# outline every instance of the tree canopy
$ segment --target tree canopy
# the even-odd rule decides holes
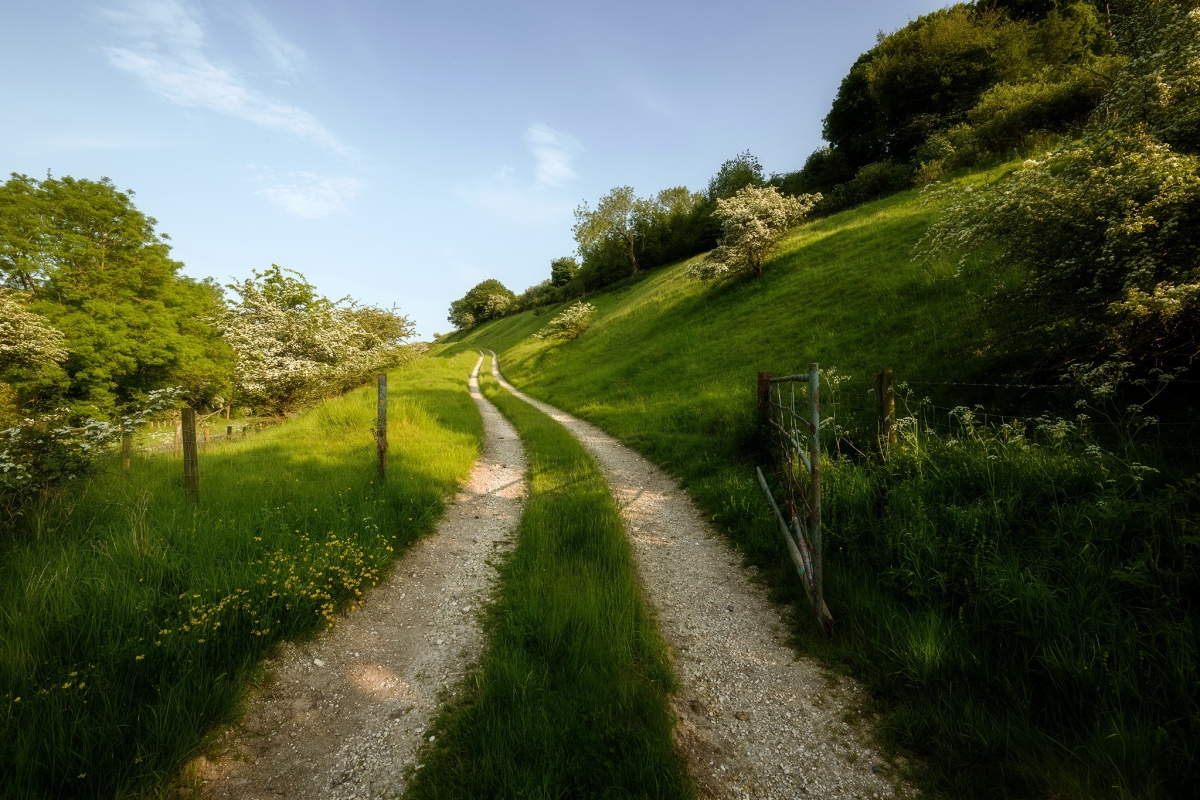
[[[452,302],[448,319],[458,330],[467,329],[488,320],[501,317],[517,297],[499,281],[494,279],[488,279],[478,284],[467,292],[461,299]]]
[[[121,192],[107,179],[96,181],[68,178],[38,180],[15,174],[0,187],[0,283],[23,293],[29,309],[63,334],[67,355],[59,370],[46,370],[12,384],[23,402],[59,403],[93,415],[109,415],[144,399],[150,391],[168,385],[183,386],[200,402],[221,390],[230,355],[208,320],[221,309],[222,292],[213,281],[196,281],[181,274],[182,264],[171,259],[166,237],[155,232],[156,221],[135,208],[131,193]]]

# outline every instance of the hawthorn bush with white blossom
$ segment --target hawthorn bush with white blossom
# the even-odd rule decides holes
[[[1200,3],[1196,0],[1131,0],[1114,33],[1128,60],[1078,141],[1067,143],[991,183],[960,189],[949,185],[931,190],[930,199],[946,203],[941,216],[918,245],[918,253],[928,258],[957,254],[987,253],[984,264],[999,275],[1015,264],[1022,269],[1019,280],[999,280],[992,304],[1017,318],[1028,349],[1046,352],[1058,359],[1090,358],[1096,350],[1121,351],[1148,365],[1200,356],[1200,223]]]
[[[346,300],[332,301],[318,294],[313,286],[299,273],[273,265],[269,270],[254,273],[254,277],[228,285],[237,295],[216,322],[235,354],[234,387],[240,401],[280,416],[304,404],[352,387],[373,373],[387,369],[415,356],[415,349],[404,344],[416,330],[412,322],[394,310],[360,305]]]
[[[592,304],[580,301],[573,304],[550,320],[545,329],[534,334],[534,338],[545,339],[552,339],[557,338],[567,340],[575,339],[589,328],[596,309]]]
[[[714,215],[721,223],[722,235],[716,248],[707,256],[690,267],[687,274],[692,277],[709,280],[750,272],[762,276],[765,260],[790,228],[799,223],[821,199],[820,193],[796,197],[782,195],[774,185],[761,188],[751,185],[741,189],[731,197],[718,200]]]

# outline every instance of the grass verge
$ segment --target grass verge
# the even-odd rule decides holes
[[[484,393],[517,428],[527,450],[529,494],[515,551],[500,571],[497,603],[486,613],[491,642],[464,695],[432,728],[437,740],[410,790],[410,798],[517,798],[606,797],[688,798],[695,795],[683,763],[671,746],[672,719],[667,698],[673,681],[665,648],[643,603],[619,511],[596,464],[562,426],[501,388],[489,375],[480,380]]]
[[[391,373],[389,405],[389,475],[385,486],[375,481],[374,389],[357,390],[261,434],[200,452],[200,503],[192,506],[183,498],[181,462],[164,455],[138,457],[127,474],[114,464],[96,477],[65,492],[19,531],[0,542],[0,763],[0,796],[25,798],[125,796],[157,792],[202,745],[207,732],[234,713],[257,666],[277,642],[320,632],[383,576],[392,561],[436,522],[446,498],[466,476],[478,453],[481,422],[462,381],[475,357],[425,359]]]

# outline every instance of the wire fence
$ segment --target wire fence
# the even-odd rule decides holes
[[[327,425],[315,424],[311,419],[294,426],[287,425],[288,419],[221,420],[218,411],[200,418],[191,408],[183,408],[165,424],[153,423],[135,448],[132,433],[124,435],[121,446],[121,466],[125,471],[131,469],[133,453],[164,459],[169,470],[176,460],[182,462],[183,490],[190,500],[199,501],[201,464],[218,476],[222,485],[281,484],[287,483],[337,485],[347,482],[344,476],[331,476],[326,456],[335,449],[355,446],[355,434],[361,436],[365,463],[374,464],[377,480],[382,483],[387,476],[388,428],[387,414],[388,396],[386,374],[379,374],[377,381],[377,405],[374,423],[340,420]],[[254,445],[250,451],[236,446],[246,443]],[[274,461],[269,468],[264,468],[263,458]],[[287,459],[280,458],[280,450],[288,453]],[[216,417],[217,425],[207,421]]]

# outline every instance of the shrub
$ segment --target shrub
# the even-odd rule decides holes
[[[764,260],[789,229],[803,219],[821,199],[820,194],[791,197],[782,195],[774,185],[762,188],[747,185],[730,198],[718,200],[715,215],[722,223],[722,235],[717,248],[706,257],[689,268],[687,275],[703,279],[714,279],[746,272],[761,276]]]
[[[573,304],[550,320],[546,328],[539,332],[534,334],[535,338],[544,339],[560,338],[568,340],[577,338],[590,327],[592,317],[597,309],[591,304],[580,301]]]

